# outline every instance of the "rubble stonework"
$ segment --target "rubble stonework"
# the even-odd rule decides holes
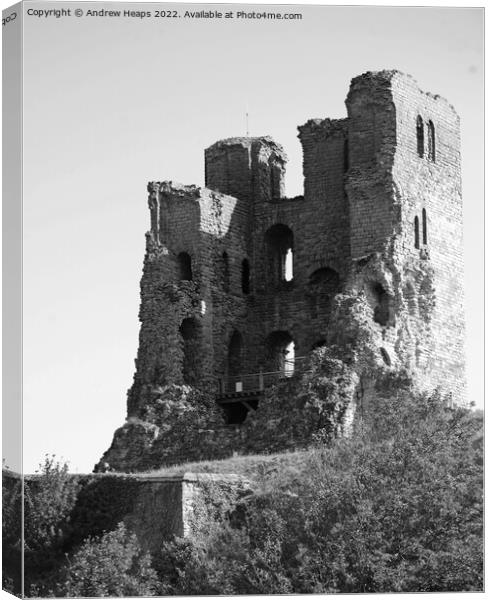
[[[155,411],[157,397],[161,408],[180,394],[186,407],[189,386],[200,391],[207,411],[191,419],[194,428],[188,450],[211,431],[203,458],[251,448],[272,393],[251,396],[242,407],[244,423],[233,430],[219,419],[237,418],[238,403],[223,413],[213,402],[241,380],[241,386],[268,373],[284,370],[292,380],[279,385],[301,396],[312,382],[287,372],[285,356],[294,343],[294,357],[309,357],[317,346],[327,348],[321,354],[330,366],[345,361],[350,400],[337,413],[350,416],[360,403],[366,406],[379,378],[387,373],[408,372],[416,390],[429,391],[438,388],[456,403],[465,403],[461,166],[459,116],[444,98],[421,91],[412,77],[396,71],[368,72],[353,79],[346,101],[347,118],[311,120],[298,128],[303,150],[304,196],[284,198],[285,151],[269,137],[239,137],[219,141],[205,151],[205,188],[153,181],[148,185],[151,222],[141,283],[140,335],[134,382],[128,394],[128,420],[97,468],[139,470],[186,457],[176,433],[165,433],[165,424]],[[263,421],[272,446],[275,433],[282,438],[276,409],[274,425]],[[175,421],[172,411],[165,417],[170,430]]]

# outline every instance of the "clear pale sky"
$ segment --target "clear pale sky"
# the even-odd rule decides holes
[[[473,9],[299,6],[303,21],[232,21],[84,18],[46,19],[26,18],[24,153],[24,470],[32,473],[47,451],[69,461],[72,471],[89,472],[111,443],[113,433],[126,419],[126,391],[131,385],[138,342],[139,287],[149,220],[146,186],[148,180],[169,180],[204,185],[203,149],[220,138],[245,134],[245,111],[250,113],[250,135],[270,135],[284,146],[290,160],[287,173],[287,196],[302,193],[302,158],[296,128],[310,118],[346,116],[344,101],[351,78],[365,71],[395,68],[413,75],[422,89],[445,96],[461,115],[466,268],[469,399],[483,406],[483,10]],[[90,4],[30,2],[29,7],[76,7],[90,8]],[[127,5],[137,10],[155,10],[155,5]],[[92,8],[100,10],[106,3],[98,2]],[[297,12],[292,5],[281,11]]]

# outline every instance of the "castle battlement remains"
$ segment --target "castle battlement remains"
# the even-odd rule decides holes
[[[464,364],[463,264],[460,123],[454,108],[443,98],[421,91],[413,78],[397,71],[368,72],[353,79],[346,100],[347,118],[310,120],[298,128],[303,151],[304,195],[288,199],[283,193],[287,158],[281,146],[269,137],[237,137],[219,141],[205,150],[205,188],[163,181],[148,184],[151,227],[149,231],[141,286],[140,337],[134,382],[128,396],[128,418],[138,419],[155,390],[171,385],[196,387],[214,395],[228,423],[239,425],[261,402],[261,392],[279,379],[299,372],[313,349],[328,344],[347,345],[339,306],[350,298],[363,303],[377,370],[409,370],[421,390],[438,389],[464,403]],[[359,388],[352,403],[359,400]]]

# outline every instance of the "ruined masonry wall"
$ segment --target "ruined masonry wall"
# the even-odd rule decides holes
[[[442,98],[420,91],[412,78],[398,75],[394,78],[393,89],[397,110],[398,145],[393,171],[393,178],[399,192],[402,209],[402,231],[398,253],[405,258],[403,286],[414,289],[415,294],[407,304],[414,331],[415,364],[429,389],[439,386],[453,393],[455,401],[465,397],[464,346],[465,333],[463,274],[463,215],[461,179],[460,132],[459,117],[452,106]],[[420,114],[425,125],[424,138],[424,157],[418,157],[413,125]],[[435,162],[428,159],[427,124],[431,120],[435,125]],[[419,217],[420,235],[420,250],[414,247],[414,217]],[[427,245],[422,244],[422,212],[424,208],[427,216]]]
[[[240,294],[224,294],[221,263],[223,251],[228,250],[230,289],[236,289],[240,284],[242,257],[246,256],[243,230],[246,220],[241,213],[243,206],[234,198],[192,186],[177,186],[166,183],[156,183],[149,186],[156,191],[160,219],[152,220],[153,228],[147,237],[147,251],[141,286],[141,299],[140,318],[142,322],[135,380],[129,395],[129,415],[134,417],[145,404],[151,389],[171,383],[184,384],[182,372],[184,349],[179,327],[184,319],[194,318],[198,329],[197,354],[199,358],[195,366],[196,383],[206,388],[206,383],[215,392],[214,363],[223,363],[221,337],[229,334],[227,323],[244,319],[244,300]],[[192,258],[192,280],[180,280],[178,258],[180,252],[187,252]]]
[[[418,388],[429,390],[441,385],[442,393],[452,393],[455,402],[465,403],[461,168],[459,118],[450,104],[442,98],[421,91],[412,77],[395,71],[369,72],[353,79],[346,99],[347,117],[340,119],[312,119],[297,129],[303,148],[304,196],[284,198],[285,153],[270,137],[231,138],[215,143],[205,151],[205,188],[162,182],[149,183],[150,228],[141,287],[140,340],[134,382],[128,396],[128,417],[139,417],[152,396],[168,384],[191,384],[214,395],[231,370],[231,341],[241,334],[241,348],[234,360],[241,375],[272,369],[268,336],[274,332],[286,332],[294,339],[296,356],[306,356],[321,341],[345,349],[346,361],[352,349],[352,309],[366,321],[357,334],[370,339],[366,356],[356,357],[359,380],[358,398],[374,393],[376,382],[368,375],[372,367],[395,371],[409,370]],[[277,261],[271,249],[271,227],[290,232],[293,256],[293,280],[277,279]],[[181,278],[178,255],[186,251],[192,260],[192,279]],[[180,328],[184,320],[192,319],[192,344],[187,343]],[[424,124],[424,151],[421,157],[416,126],[419,116]],[[435,130],[435,161],[429,153],[429,122]],[[415,248],[415,217],[419,219],[419,248]],[[191,374],[183,371],[192,345]],[[427,244],[423,238],[423,210],[426,216]],[[245,262],[250,272],[244,285]]]

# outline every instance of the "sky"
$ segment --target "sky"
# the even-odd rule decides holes
[[[246,134],[245,112],[249,113],[250,135],[270,135],[284,147],[289,157],[285,188],[288,197],[302,193],[302,157],[296,127],[311,118],[346,117],[344,102],[351,78],[368,70],[397,69],[412,74],[422,89],[447,97],[461,116],[467,313],[468,399],[483,407],[483,15],[480,9],[377,7],[311,7],[290,5],[281,12],[302,12],[303,20],[280,21],[107,18],[25,18],[24,98],[24,471],[34,472],[46,452],[68,461],[73,472],[89,472],[110,444],[115,429],[123,424],[126,414],[126,391],[131,386],[138,343],[139,287],[149,220],[146,185],[152,179],[204,185],[204,149],[219,139]],[[92,3],[62,2],[63,7],[90,9]],[[29,8],[59,8],[60,4],[29,2]],[[129,4],[125,8],[154,11],[157,5]],[[179,5],[178,10],[197,10],[190,5]],[[99,2],[91,7],[99,11],[106,3]]]

